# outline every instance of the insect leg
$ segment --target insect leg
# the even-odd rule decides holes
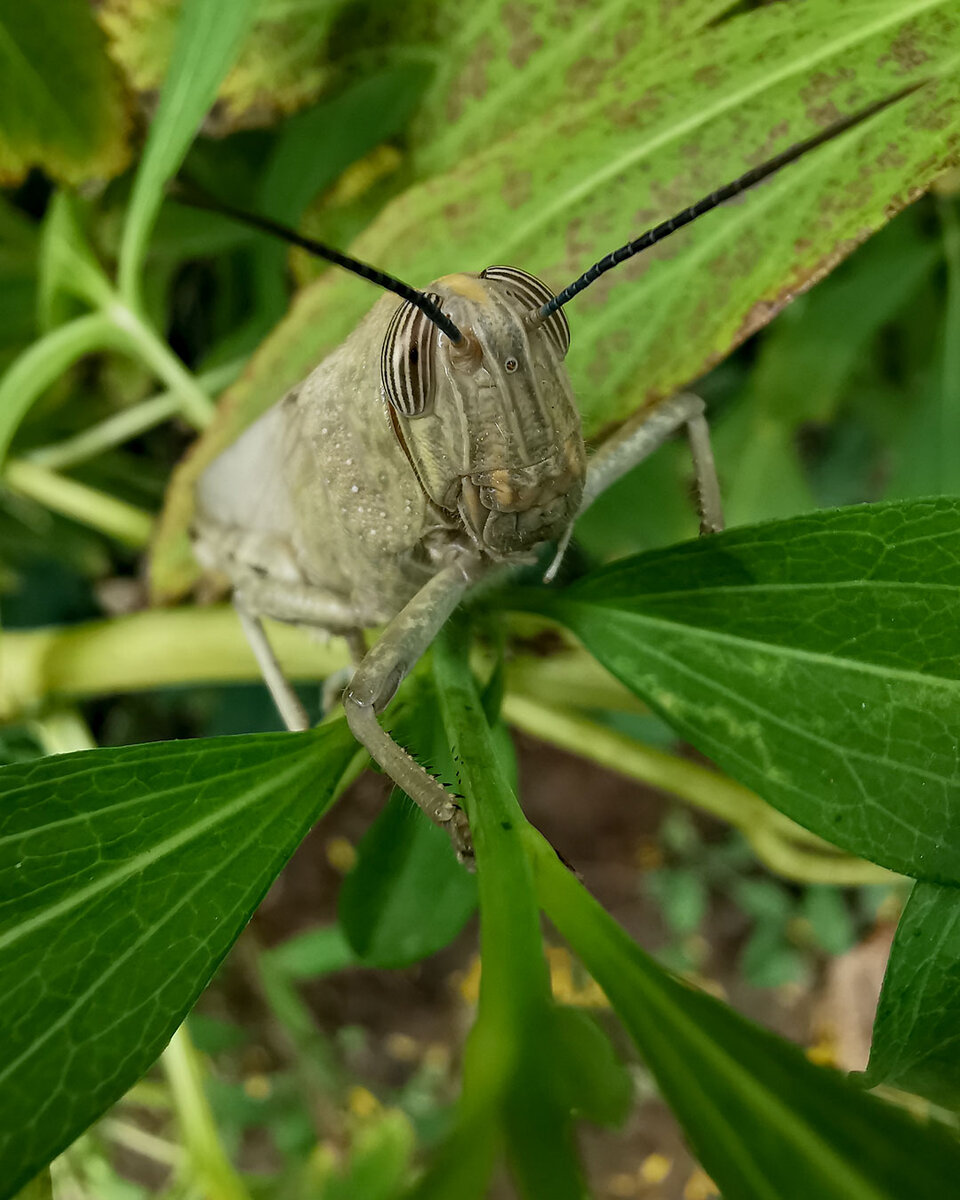
[[[259,618],[255,616],[235,597],[234,606],[243,629],[267,687],[281,717],[288,730],[301,731],[309,728],[309,719],[293,688],[284,675],[267,637]]]
[[[624,474],[653,453],[681,426],[686,426],[693,460],[697,491],[701,533],[718,532],[724,525],[720,492],[710,442],[704,402],[695,395],[684,393],[664,402],[651,412],[640,414],[605,442],[589,462],[581,513],[604,491]]]
[[[402,680],[421,656],[474,580],[461,564],[454,564],[445,568],[427,582],[391,622],[358,667],[343,697],[347,719],[354,734],[384,771],[438,824],[448,829],[455,848],[461,861],[473,858],[469,830],[463,811],[445,788],[388,735],[376,718],[393,697]]]

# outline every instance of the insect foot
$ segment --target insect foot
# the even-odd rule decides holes
[[[459,860],[468,865],[473,859],[472,841],[466,816],[456,801],[435,778],[428,773],[409,753],[395,742],[378,723],[374,705],[369,699],[365,700],[351,685],[344,694],[344,706],[348,723],[354,735],[386,773],[434,822],[447,830]]]

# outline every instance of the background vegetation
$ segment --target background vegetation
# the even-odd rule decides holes
[[[172,743],[278,728],[229,610],[183,600],[199,583],[185,538],[193,479],[220,447],[346,334],[372,301],[371,289],[218,218],[162,200],[174,173],[329,240],[420,284],[448,271],[513,261],[560,287],[603,252],[801,137],[907,82],[928,81],[916,95],[605,280],[570,308],[572,375],[593,442],[635,410],[696,379],[712,414],[731,535],[716,546],[672,545],[696,534],[685,447],[672,445],[616,487],[580,523],[560,598],[529,591],[476,611],[478,697],[458,625],[402,696],[397,735],[445,770],[456,746],[482,854],[476,883],[396,796],[365,833],[376,785],[351,796],[241,941],[158,1066],[52,1164],[56,1198],[171,1197],[481,1195],[502,1152],[512,1172],[489,1186],[533,1196],[583,1194],[571,1143],[571,1113],[615,1127],[638,1105],[658,1136],[587,1142],[596,1195],[710,1196],[650,1101],[658,1087],[726,1196],[930,1196],[955,1169],[957,931],[957,506],[910,498],[960,495],[960,203],[951,167],[960,133],[960,22],[948,0],[871,0],[867,3],[610,0],[602,5],[512,3],[392,5],[354,0],[67,0],[23,6],[0,0],[0,501],[3,878],[0,968],[12,1045],[38,1055],[0,1101],[5,1196],[106,1108],[148,1067],[306,830],[362,762],[336,722],[300,738]],[[905,909],[875,1034],[869,1081],[935,1126],[913,1126],[659,970],[581,893],[517,811],[501,715],[513,727],[678,797],[687,807],[655,806],[625,851],[581,823],[599,777],[580,775],[554,839],[597,891],[625,877],[623,919],[673,969],[716,978],[765,1021],[802,1039],[810,1032],[762,987],[810,1004],[843,955]],[[278,647],[317,713],[320,678],[345,662],[344,651],[277,630]],[[389,969],[444,1023],[409,1032],[391,1026]],[[457,1103],[463,1028],[476,993],[474,909],[480,894],[485,981]],[[117,815],[136,776],[153,781],[147,833]],[[101,997],[84,1024],[64,1024],[55,1003],[91,987]],[[163,915],[194,887],[190,924],[165,942]],[[77,898],[106,862],[115,865],[99,911]],[[533,795],[547,760],[523,742],[523,793]],[[116,973],[141,931],[152,937],[134,979]],[[84,812],[85,842],[50,833],[72,811]],[[550,914],[551,1004],[536,905]],[[867,501],[903,503],[802,519],[799,514]],[[198,787],[216,838],[191,825]],[[833,1037],[814,1053],[850,1066]],[[51,931],[42,918],[50,901],[69,917]],[[730,774],[722,774],[676,741],[679,733]],[[173,873],[157,850],[181,837]],[[98,744],[96,760],[51,757]],[[459,969],[459,1002],[439,984]]]

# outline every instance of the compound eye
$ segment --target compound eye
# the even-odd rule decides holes
[[[513,267],[499,265],[486,268],[481,274],[481,278],[496,280],[502,283],[508,293],[519,300],[526,310],[537,310],[552,299],[554,294],[542,281],[524,271]],[[560,357],[565,357],[570,346],[570,330],[563,310],[558,310],[543,322],[542,328]]]
[[[504,364],[505,370],[509,373],[513,373],[517,371],[519,365],[516,358],[510,357],[505,360]]]
[[[381,381],[388,401],[398,414],[411,418],[423,415],[429,411],[433,403],[436,375],[435,355],[438,332],[436,325],[418,308],[406,301],[392,317],[385,336],[381,354]],[[438,306],[442,303],[441,296],[427,292],[428,298]]]

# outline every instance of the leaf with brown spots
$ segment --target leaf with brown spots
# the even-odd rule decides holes
[[[960,13],[954,0],[871,0],[838,9],[830,0],[783,1],[706,28],[697,37],[665,40],[657,54],[627,51],[583,101],[536,119],[449,171],[413,186],[389,205],[353,246],[354,253],[422,286],[452,270],[479,270],[495,261],[521,265],[559,289],[609,250],[833,120],[903,88],[910,80],[929,80],[922,89],[788,168],[780,175],[604,276],[568,307],[573,339],[568,361],[588,437],[594,436],[701,375],[914,198],[957,156],[960,139]],[[376,297],[362,280],[330,273],[299,295],[290,313],[260,350],[216,421],[174,481],[153,564],[155,588],[163,596],[187,587],[193,575],[185,536],[193,483],[200,471],[245,425],[301,378],[348,333]]]
[[[457,0],[444,0],[436,17],[440,24],[447,9],[458,33],[449,42],[414,129],[414,143],[421,175],[448,169],[468,154],[483,148],[543,114],[580,103],[616,71],[627,54],[638,61],[658,54],[675,39],[691,37],[733,5],[734,0],[521,0],[483,0],[475,6],[470,21],[453,20],[463,10]],[[522,172],[525,164],[517,162],[517,172]]]
[[[305,0],[297,5],[265,4],[244,44],[240,56],[219,89],[217,104],[205,120],[204,131],[221,135],[239,128],[263,126],[314,101],[327,87],[333,72],[326,52],[329,35],[348,0]],[[109,39],[111,55],[123,71],[131,87],[146,95],[157,90],[167,75],[183,0],[102,0],[97,7],[97,18]]]

